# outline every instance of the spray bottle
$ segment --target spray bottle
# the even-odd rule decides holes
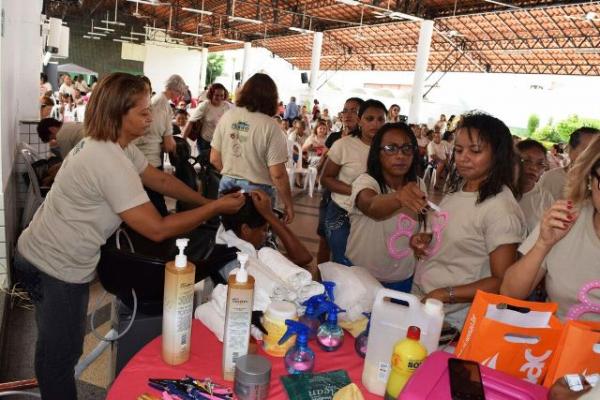
[[[363,315],[368,318],[368,322],[365,330],[359,334],[356,338],[355,343],[355,351],[361,358],[365,358],[368,342],[368,336],[370,328],[370,321],[371,313],[367,312],[364,312]]]
[[[334,290],[336,285],[336,283],[332,281],[323,281],[322,283],[325,289],[325,292],[327,296],[327,300],[333,303],[335,302]]]
[[[189,358],[190,350],[195,276],[195,265],[187,261],[184,251],[190,239],[176,239],[176,245],[179,249],[179,254],[175,257],[175,261],[166,263],[165,274],[162,334],[162,358],[167,364],[176,365],[186,362]]]
[[[297,335],[297,339],[295,345],[288,350],[284,358],[284,364],[289,374],[294,374],[309,373],[313,371],[315,359],[315,354],[308,346],[308,327],[301,323],[293,320],[286,320],[285,322],[288,327],[287,331],[279,341],[279,345],[283,345],[292,335]]]
[[[299,318],[300,322],[307,326],[309,330],[308,335],[308,340],[313,340],[316,336],[317,331],[319,326],[321,322],[317,313],[319,306],[322,302],[326,300],[326,296],[323,294],[310,297],[307,301],[301,304],[306,307],[304,315]]]
[[[238,252],[237,255],[240,267],[236,274],[233,274],[228,277],[228,287],[226,309],[223,348],[223,378],[229,381],[233,381],[235,373],[235,363],[236,359],[247,354],[249,343],[251,321],[253,306],[254,282],[254,278],[248,274],[246,267],[248,260],[248,255],[243,253]]]
[[[346,312],[330,301],[323,301],[319,307],[319,315],[327,311],[327,319],[318,329],[316,338],[319,345],[323,350],[329,352],[337,350],[343,344],[344,334],[342,329],[338,324],[337,314],[340,312]]]

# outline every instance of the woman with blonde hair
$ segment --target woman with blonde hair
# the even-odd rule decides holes
[[[566,318],[600,320],[600,314],[591,312],[584,307],[578,307],[578,294],[587,284],[598,280],[600,276],[600,193],[600,137],[596,137],[585,151],[580,154],[573,168],[569,171],[566,190],[567,199],[558,201],[545,212],[539,225],[521,245],[519,251],[524,256],[507,270],[501,288],[501,294],[525,299],[544,278],[549,301],[558,303],[558,316],[562,319]],[[586,294],[592,303],[600,303],[600,295],[597,290]]]
[[[37,339],[35,355],[35,370],[42,398],[47,399],[77,400],[74,368],[83,350],[89,294],[89,283],[94,279],[102,245],[123,222],[142,235],[154,241],[159,241],[190,231],[202,223],[222,213],[236,213],[244,203],[244,195],[237,193],[210,202],[177,179],[152,166],[132,141],[145,134],[152,121],[149,92],[146,84],[141,78],[125,73],[112,73],[103,78],[94,90],[85,114],[84,127],[86,136],[77,144],[64,160],[51,189],[29,225],[19,238],[14,263],[17,279],[25,288],[34,304],[37,329]],[[151,203],[142,185],[168,196],[202,206],[189,211],[162,217]]]

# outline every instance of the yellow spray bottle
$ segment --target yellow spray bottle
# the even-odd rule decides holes
[[[391,369],[386,388],[385,400],[396,400],[410,377],[428,355],[427,349],[420,343],[420,328],[411,325],[408,329],[406,338],[397,342],[394,346],[391,362]]]

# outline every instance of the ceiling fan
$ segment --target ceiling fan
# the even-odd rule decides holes
[[[135,10],[132,14],[134,17],[142,19],[149,19],[153,17],[149,16],[140,13],[139,10],[139,2],[136,2],[136,5]]]

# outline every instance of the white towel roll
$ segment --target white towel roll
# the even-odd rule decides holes
[[[309,285],[312,281],[312,276],[308,271],[294,264],[278,251],[268,247],[264,247],[258,251],[258,259],[262,261],[269,269],[294,291],[298,291],[305,286]]]

